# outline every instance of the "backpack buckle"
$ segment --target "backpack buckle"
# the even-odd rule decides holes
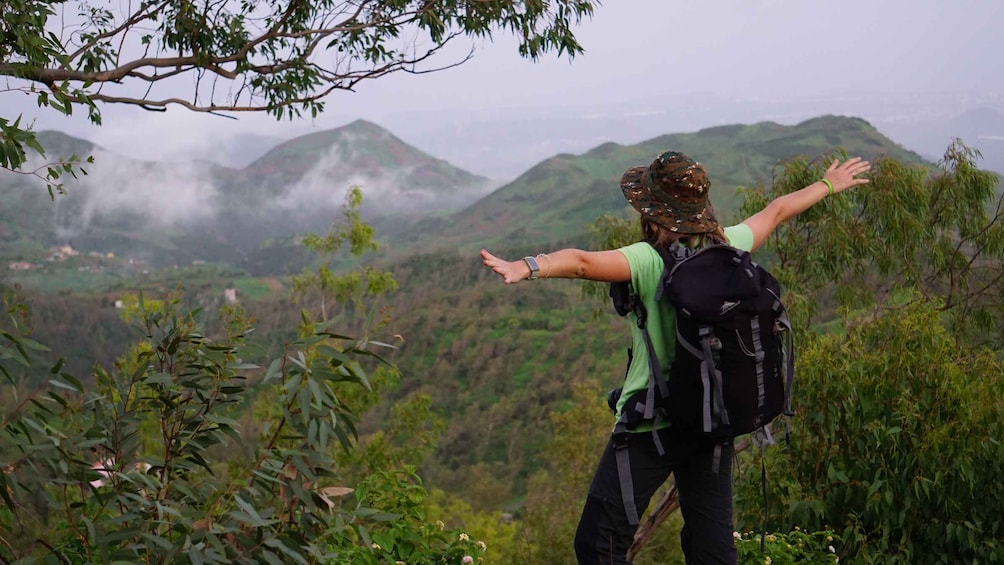
[[[630,434],[626,431],[623,431],[612,434],[611,438],[613,442],[615,449],[619,451],[628,447],[629,443],[629,438]]]

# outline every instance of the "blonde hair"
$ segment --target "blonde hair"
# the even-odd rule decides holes
[[[654,220],[643,215],[640,220],[642,239],[660,247],[667,247],[677,242],[686,247],[698,248],[713,244],[728,244],[728,241],[720,224],[716,225],[715,231],[695,234],[683,234],[671,231]]]

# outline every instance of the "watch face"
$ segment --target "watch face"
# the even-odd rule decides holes
[[[535,258],[528,256],[529,257],[524,257],[524,261],[528,266],[530,270],[530,273],[527,280],[537,280],[539,271],[539,266]]]

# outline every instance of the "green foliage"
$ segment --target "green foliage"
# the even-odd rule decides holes
[[[147,300],[142,293],[125,297],[124,320],[138,324],[143,339],[110,370],[97,366],[90,390],[57,363],[51,371],[49,386],[32,393],[3,415],[0,453],[0,557],[45,562],[328,563],[472,563],[480,561],[486,544],[425,520],[425,491],[409,460],[420,460],[432,447],[441,427],[426,396],[417,395],[397,405],[382,431],[366,438],[365,448],[355,451],[357,415],[376,403],[374,383],[390,385],[397,382],[397,370],[378,366],[368,375],[363,366],[384,362],[370,350],[379,343],[332,333],[332,321],[314,322],[304,314],[299,338],[285,344],[264,371],[248,359],[259,351],[245,341],[255,328],[240,307],[222,307],[215,339],[202,331],[200,310],[181,313],[180,293],[162,300]],[[0,366],[16,394],[15,373],[8,369],[10,362],[30,369],[29,351],[45,349],[26,336],[27,309],[9,294],[4,335],[9,343],[0,352]],[[349,215],[350,227],[365,235],[349,251],[362,254],[372,234],[356,215]],[[367,289],[354,294],[359,306]],[[355,505],[346,498],[355,491]],[[355,489],[343,485],[358,481]]]
[[[902,288],[917,289],[914,300],[942,299],[952,330],[969,343],[1004,344],[1004,278],[1000,275],[1004,261],[1004,222],[1002,218],[1002,195],[997,193],[998,176],[975,168],[976,152],[957,141],[948,148],[936,174],[888,158],[875,163],[870,183],[822,201],[777,230],[764,247],[775,263],[775,274],[787,290],[804,328],[820,311],[820,307],[834,301],[837,306],[855,308],[881,305],[887,296]],[[743,212],[746,216],[762,208],[769,199],[798,190],[821,177],[829,159],[810,162],[798,159],[788,162],[769,190],[747,191]]]
[[[302,241],[304,247],[322,255],[322,263],[315,271],[305,270],[303,274],[291,278],[294,300],[301,301],[313,293],[319,304],[319,320],[328,320],[328,301],[333,300],[335,304],[349,303],[361,309],[363,297],[382,294],[394,290],[397,284],[392,275],[368,266],[337,275],[332,264],[338,252],[347,244],[349,252],[353,258],[377,249],[373,228],[361,220],[359,209],[364,198],[359,187],[353,187],[346,193],[346,201],[343,211],[345,223],[333,226],[325,237],[309,234]],[[310,316],[305,311],[304,316]]]
[[[477,512],[464,499],[465,493],[451,495],[439,489],[432,489],[426,501],[427,514],[430,519],[436,519],[436,524],[442,527],[457,529],[469,533],[472,538],[484,542],[485,563],[500,563],[504,560],[514,564],[527,562],[528,545],[523,524],[513,518],[511,514],[496,510],[489,512]],[[470,488],[477,488],[476,484]]]
[[[5,381],[12,386],[16,384],[15,378],[22,370],[31,366],[31,355],[28,351],[48,351],[47,347],[30,338],[29,315],[27,307],[13,290],[3,289],[3,298],[4,316],[0,325],[0,335],[4,339],[0,344],[0,372],[3,376]]]
[[[113,371],[98,370],[96,389],[87,392],[73,376],[55,371],[51,389],[34,395],[31,405],[4,423],[4,452],[20,454],[4,466],[4,482],[10,493],[5,501],[15,520],[5,528],[17,537],[7,541],[25,556],[61,555],[66,551],[82,553],[88,561],[145,560],[199,560],[203,562],[229,562],[247,557],[267,560],[284,554],[300,560],[319,557],[320,541],[334,529],[334,515],[320,502],[331,465],[329,443],[336,440],[347,448],[353,434],[353,417],[338,400],[333,382],[366,383],[353,357],[367,353],[353,344],[337,349],[328,344],[333,336],[320,328],[310,338],[291,344],[285,357],[274,361],[258,387],[275,390],[284,413],[255,457],[237,473],[219,477],[209,457],[213,447],[240,440],[234,417],[236,409],[257,389],[247,383],[246,371],[256,368],[241,359],[248,323],[237,316],[227,322],[228,333],[216,341],[199,334],[191,314],[177,315],[168,301],[161,311],[143,311],[143,324],[149,338]],[[156,434],[143,433],[151,424]]]
[[[1000,497],[985,494],[1001,479],[1001,405],[996,399],[1002,389],[1000,357],[982,345],[998,348],[1001,342],[1004,240],[996,175],[975,169],[977,154],[957,141],[947,150],[939,171],[908,167],[891,159],[877,161],[869,184],[825,200],[778,229],[763,248],[786,291],[786,302],[801,333],[792,445],[766,451],[773,501],[771,519],[778,528],[835,529],[842,532],[841,559],[865,563],[999,562],[1004,553],[999,516]],[[787,163],[769,191],[746,191],[745,214],[759,210],[771,198],[797,190],[819,178],[829,159],[812,162],[797,160]],[[740,481],[737,503],[743,523],[756,524],[762,511],[757,481]],[[831,334],[821,337],[805,333],[814,319],[826,321]]]
[[[445,423],[441,415],[433,413],[431,396],[424,394],[415,394],[394,403],[388,416],[378,412],[381,424],[376,431],[360,440],[360,444],[354,452],[344,454],[340,459],[343,466],[355,470],[355,474],[366,476],[379,471],[389,471],[404,468],[412,463],[424,461],[436,447],[436,443],[445,429]],[[364,413],[375,404],[378,399],[373,395],[368,403],[361,405],[356,409],[356,413]]]
[[[761,539],[761,534],[735,533],[738,556],[738,562],[743,564],[760,563],[767,565],[788,565],[801,564],[810,565],[837,564],[839,560],[834,546],[840,543],[838,536],[829,530],[810,533],[796,527],[793,531],[779,534],[768,534]]]
[[[503,287],[480,271],[473,270],[473,259],[451,255],[417,256],[413,262],[397,265],[393,274],[403,285],[387,302],[394,314],[387,332],[401,335],[400,348],[391,355],[405,376],[401,390],[390,394],[392,400],[420,390],[432,398],[434,408],[443,414],[449,426],[438,443],[434,458],[421,467],[429,484],[455,494],[460,493],[478,511],[515,510],[531,475],[540,468],[542,451],[551,434],[547,423],[550,413],[570,406],[569,383],[582,379],[596,379],[611,389],[622,378],[624,337],[619,318],[592,319],[590,307],[581,301],[577,282],[555,280],[536,286]]]
[[[3,4],[0,8],[0,74],[16,78],[24,78],[31,68],[42,67],[63,59],[65,48],[59,37],[50,29],[46,29],[46,21],[57,14],[51,3],[34,0],[15,0]],[[55,191],[62,191],[62,186],[58,181],[63,174],[69,174],[75,178],[77,173],[86,174],[85,170],[79,167],[82,158],[74,155],[57,162],[48,163],[30,171],[21,171],[28,162],[26,147],[44,157],[45,153],[30,126],[23,127],[19,116],[12,122],[4,117],[0,117],[0,168],[35,176],[44,181],[52,198]],[[66,83],[58,85],[52,79],[51,92],[35,90],[33,86],[12,89],[36,93],[39,107],[48,106],[63,114],[70,115],[75,101],[88,107],[95,123],[101,123],[93,106],[86,97],[79,97],[83,92],[76,88],[68,88]],[[94,162],[89,156],[85,162]]]
[[[792,443],[784,448],[767,450],[774,500],[786,500],[787,509],[773,504],[771,521],[782,530],[798,524],[807,530],[832,528],[842,532],[841,559],[864,563],[903,563],[998,562],[1004,554],[1004,524],[1001,513],[1004,495],[997,486],[1004,480],[1004,408],[998,396],[1004,388],[1004,366],[994,353],[982,348],[960,349],[934,304],[915,303],[877,316],[862,314],[851,318],[846,338],[828,336],[815,338],[800,349],[797,417],[793,420]],[[751,480],[740,497],[743,518],[753,524],[762,510]]]
[[[46,185],[50,198],[54,198],[56,192],[63,193],[65,189],[59,179],[67,174],[74,178],[79,174],[86,175],[87,171],[81,167],[81,163],[93,163],[93,156],[83,158],[74,154],[53,162],[48,162],[29,170],[23,170],[31,161],[25,149],[30,149],[41,157],[45,158],[45,150],[37,139],[35,132],[21,126],[21,115],[12,123],[7,119],[0,117],[0,169],[32,176],[42,180]]]
[[[609,436],[611,412],[600,400],[604,392],[596,382],[579,381],[565,384],[570,390],[570,407],[564,411],[552,413],[550,417],[550,439],[540,452],[547,455],[542,462],[542,468],[530,479],[525,507],[525,521],[531,543],[529,556],[524,563],[551,563],[556,565],[576,562],[572,551],[575,529],[596,463]]]
[[[141,299],[136,306],[147,338],[111,371],[98,370],[96,388],[88,392],[75,378],[54,368],[50,389],[36,393],[3,419],[0,530],[0,540],[10,558],[95,562],[264,562],[461,563],[466,555],[476,563],[486,546],[458,530],[446,530],[424,519],[425,492],[417,475],[406,467],[372,472],[357,485],[355,507],[336,502],[354,489],[339,486],[333,447],[351,448],[356,419],[338,391],[369,384],[358,360],[374,355],[361,343],[333,334],[320,324],[309,337],[291,343],[255,383],[247,376],[257,368],[242,358],[251,326],[238,310],[227,310],[223,337],[212,340],[197,331],[195,313],[178,315],[174,298],[148,310]],[[271,398],[278,410],[260,429],[261,436],[245,460],[225,446],[249,440],[236,421],[240,409],[255,397]],[[26,348],[40,348],[28,339],[6,332],[21,362],[29,363]],[[10,322],[19,324],[20,306],[11,301]],[[415,428],[412,419],[397,426]],[[415,422],[428,416],[420,411]]]
[[[394,472],[381,471],[371,475],[357,486],[357,498],[365,507],[386,513],[394,518],[359,531],[368,547],[351,546],[346,550],[337,551],[342,562],[363,564],[402,563],[419,565],[479,563],[488,545],[484,541],[471,538],[468,533],[454,529],[447,529],[441,520],[431,524],[427,517],[425,501],[427,494],[414,470],[407,468]]]

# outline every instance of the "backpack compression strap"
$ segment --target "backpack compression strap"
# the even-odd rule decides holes
[[[772,290],[766,289],[774,296],[775,300],[773,307],[776,318],[775,333],[783,333],[781,351],[782,363],[784,378],[785,396],[783,413],[787,416],[795,416],[792,407],[792,391],[794,379],[794,354],[792,325],[785,309],[778,296]]]
[[[634,498],[633,480],[631,472],[628,446],[630,434],[627,430],[623,415],[615,425],[612,435],[612,440],[614,444],[616,465],[622,500],[629,525],[637,525],[640,521],[638,510]]]
[[[730,420],[724,403],[722,373],[717,367],[715,351],[722,346],[708,326],[700,328],[701,342],[700,349],[685,339],[677,326],[676,340],[689,353],[701,361],[701,372],[702,386],[704,393],[702,419],[702,430],[708,434],[723,425],[729,425]]]

